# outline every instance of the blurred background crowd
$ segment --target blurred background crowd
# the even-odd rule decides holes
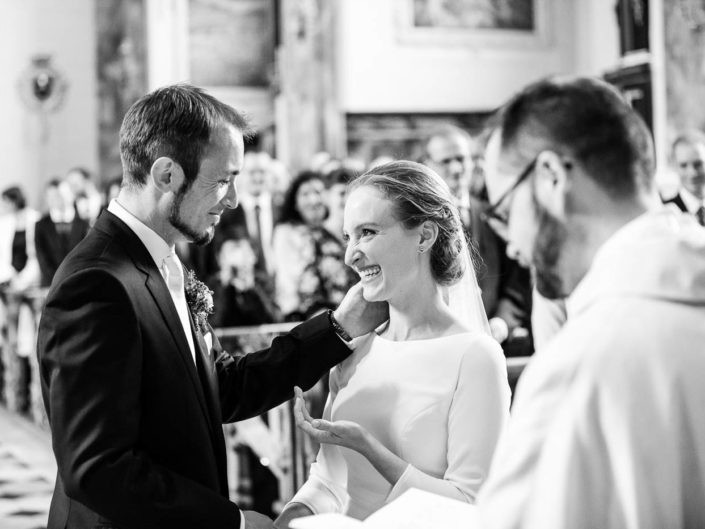
[[[237,180],[239,206],[224,213],[210,245],[199,246],[185,243],[177,248],[181,260],[213,290],[215,303],[210,323],[217,328],[300,321],[326,309],[337,307],[345,293],[359,278],[344,264],[343,216],[347,184],[360,174],[394,158],[380,157],[367,164],[359,158],[338,159],[325,152],[317,152],[306,168],[294,174],[280,161],[261,149],[247,151],[243,168]],[[473,242],[477,272],[494,335],[510,356],[529,355],[533,351],[531,340],[531,283],[529,270],[507,255],[506,244],[482,216],[488,206],[483,171],[484,137],[475,137],[453,124],[429,130],[419,162],[427,164],[444,178],[456,200],[469,238]],[[48,287],[63,258],[80,242],[105,207],[119,192],[121,181],[119,176],[101,183],[85,168],[76,166],[63,175],[52,176],[44,188],[43,205],[39,211],[29,206],[22,186],[12,186],[3,190],[0,232],[0,289],[7,292]]]
[[[245,352],[269,342],[273,329],[253,326],[296,322],[336,305],[356,278],[344,264],[343,215],[347,184],[356,176],[389,160],[410,159],[429,165],[445,179],[456,201],[470,242],[492,332],[509,358],[527,358],[565,319],[565,307],[536,296],[529,272],[483,215],[488,205],[482,160],[493,111],[523,85],[551,74],[597,75],[614,84],[643,117],[654,135],[658,166],[657,182],[663,201],[694,215],[705,225],[705,139],[698,129],[705,127],[705,108],[700,102],[705,71],[705,3],[698,0],[104,0],[8,0],[0,3],[0,111],[9,125],[0,129],[0,149],[5,164],[0,176],[0,298],[2,302],[3,341],[0,377],[4,405],[41,423],[41,404],[32,389],[36,320],[44,294],[63,258],[78,244],[121,187],[118,132],[124,113],[136,99],[157,86],[186,80],[251,115],[256,133],[246,146],[244,167],[237,179],[239,206],[223,215],[210,246],[179,245],[180,259],[214,292],[215,310],[210,320],[234,352]],[[278,449],[256,454],[237,449],[240,496],[249,494],[255,510],[270,513],[283,473],[271,454],[291,451],[296,440],[286,439]],[[251,446],[270,446],[265,438],[276,416],[240,427],[240,441],[249,436]],[[312,410],[322,406],[324,381]]]

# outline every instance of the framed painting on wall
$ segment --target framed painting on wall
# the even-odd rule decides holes
[[[189,30],[189,67],[191,80],[198,85],[228,87],[236,86],[259,87],[269,87],[274,67],[274,3],[270,1],[256,0],[189,0],[188,20]]]
[[[549,44],[549,4],[554,0],[398,0],[400,12],[400,37],[403,41],[413,43],[430,43],[468,45],[475,45],[479,47],[508,47],[543,46]]]

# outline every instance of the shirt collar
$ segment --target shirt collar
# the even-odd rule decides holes
[[[161,269],[164,258],[173,253],[174,253],[174,247],[167,244],[162,237],[152,230],[126,209],[116,199],[112,199],[108,207],[108,211],[113,214],[125,223],[137,236],[147,249],[155,263],[157,268]]]
[[[681,188],[680,195],[689,213],[696,213],[699,208],[704,205],[704,201],[699,199],[689,191],[685,188]]]

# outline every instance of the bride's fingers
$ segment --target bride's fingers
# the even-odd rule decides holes
[[[297,422],[297,427],[310,437],[316,441],[320,443],[325,443],[331,441],[331,436],[328,432],[320,430],[312,426],[312,424],[306,421]]]
[[[309,413],[305,412],[305,407],[303,399],[297,396],[294,403],[294,416],[296,424],[300,426],[300,423],[308,423],[306,417]]]
[[[332,422],[321,419],[314,419],[311,423],[312,427],[322,431],[329,431],[333,429],[333,424]]]
[[[296,385],[294,388],[296,400],[295,401],[295,407],[300,404],[301,413],[303,414],[303,418],[310,423],[313,419],[310,415],[306,406],[306,403],[303,394],[302,390]]]
[[[310,415],[303,399],[301,399],[303,403],[302,408],[302,412],[305,420],[311,423],[314,419]]]

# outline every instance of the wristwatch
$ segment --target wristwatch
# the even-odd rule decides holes
[[[349,333],[345,330],[335,318],[332,310],[328,309],[328,318],[331,325],[334,331],[340,338],[346,342],[352,341],[352,338]]]

